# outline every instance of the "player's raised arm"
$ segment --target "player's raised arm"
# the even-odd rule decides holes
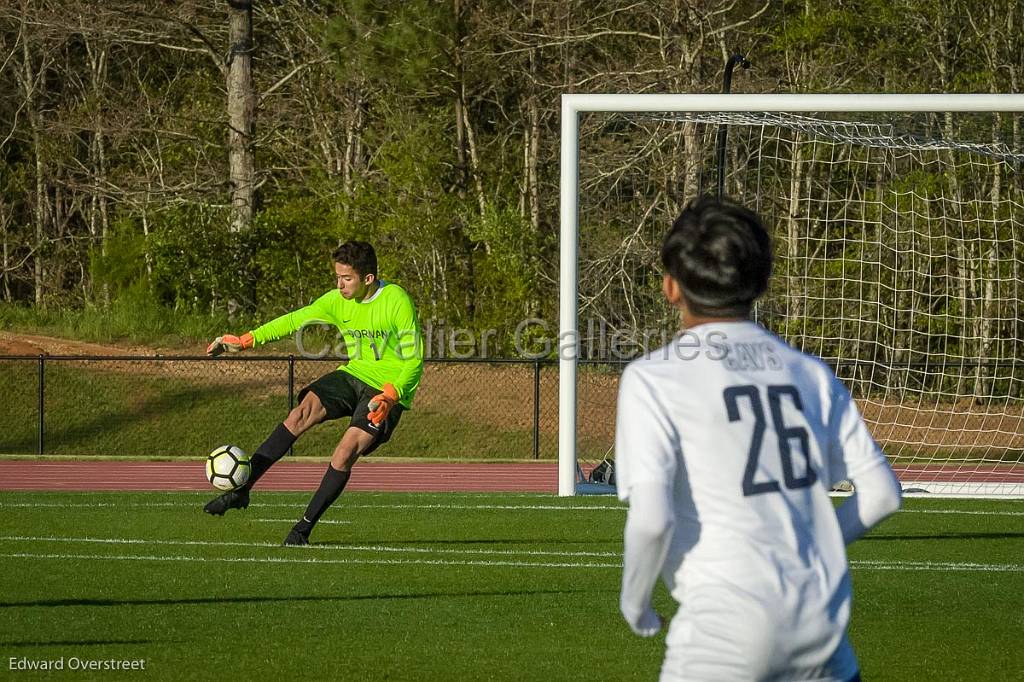
[[[677,462],[678,439],[673,426],[658,403],[652,388],[631,368],[627,368],[620,381],[616,431],[616,472],[618,496],[629,504],[624,536],[623,576],[620,597],[620,611],[634,633],[647,637],[657,634],[663,623],[651,604],[652,593],[668,552],[675,523],[672,488]]]
[[[854,493],[837,508],[837,515],[844,542],[848,544],[859,538],[874,526],[899,509],[902,497],[901,487],[889,463],[869,432],[854,401],[845,387],[838,379],[833,379],[833,401],[829,425],[832,435],[830,458],[831,485],[846,478],[854,483]]]
[[[207,348],[207,354],[215,357],[225,352],[238,352],[274,341],[294,333],[306,323],[313,320],[330,320],[329,300],[338,294],[334,290],[322,296],[311,304],[300,309],[285,314],[240,336],[228,334],[217,337]]]
[[[309,305],[276,318],[267,323],[252,330],[252,336],[256,345],[263,345],[291,335],[308,323],[314,321],[319,321],[335,325],[330,304],[338,298],[339,294],[335,289],[326,293]]]

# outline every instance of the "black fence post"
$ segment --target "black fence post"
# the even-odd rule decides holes
[[[45,354],[40,354],[38,358],[38,391],[37,398],[38,420],[38,432],[37,455],[43,455],[45,448],[45,389]]]
[[[288,408],[289,414],[295,406],[294,404],[295,360],[295,356],[291,353],[288,357]],[[289,455],[293,455],[294,445],[289,448]]]
[[[294,407],[294,385],[295,359],[294,355],[288,355],[288,403],[289,413]]]
[[[539,359],[534,361],[534,404],[533,427],[533,459],[539,459],[539,448],[540,428],[539,424],[540,416],[540,376],[541,364]]]

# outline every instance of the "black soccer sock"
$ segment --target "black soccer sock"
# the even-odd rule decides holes
[[[319,487],[313,496],[302,518],[295,527],[307,536],[322,515],[341,494],[349,479],[351,472],[338,470],[329,465]]]
[[[298,438],[290,432],[282,422],[275,429],[271,434],[257,449],[251,458],[251,472],[249,480],[243,488],[250,490],[257,481],[273,464],[284,456]]]

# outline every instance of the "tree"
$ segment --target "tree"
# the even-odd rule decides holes
[[[253,144],[255,122],[256,102],[252,76],[253,31],[252,0],[228,0],[229,10],[229,44],[226,68],[227,74],[227,92],[229,175],[232,208],[231,229],[236,232],[246,231],[251,226],[255,205],[255,164]]]

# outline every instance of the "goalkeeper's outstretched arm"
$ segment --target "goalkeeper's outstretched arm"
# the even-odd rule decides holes
[[[215,357],[225,352],[238,352],[253,347],[255,343],[252,332],[248,332],[240,336],[225,334],[217,337],[209,344],[206,351],[208,355]]]
[[[330,319],[330,311],[327,302],[333,292],[328,292],[309,305],[281,316],[240,336],[225,334],[216,338],[207,348],[207,355],[216,356],[226,352],[237,352],[280,339],[293,333],[309,321]]]

